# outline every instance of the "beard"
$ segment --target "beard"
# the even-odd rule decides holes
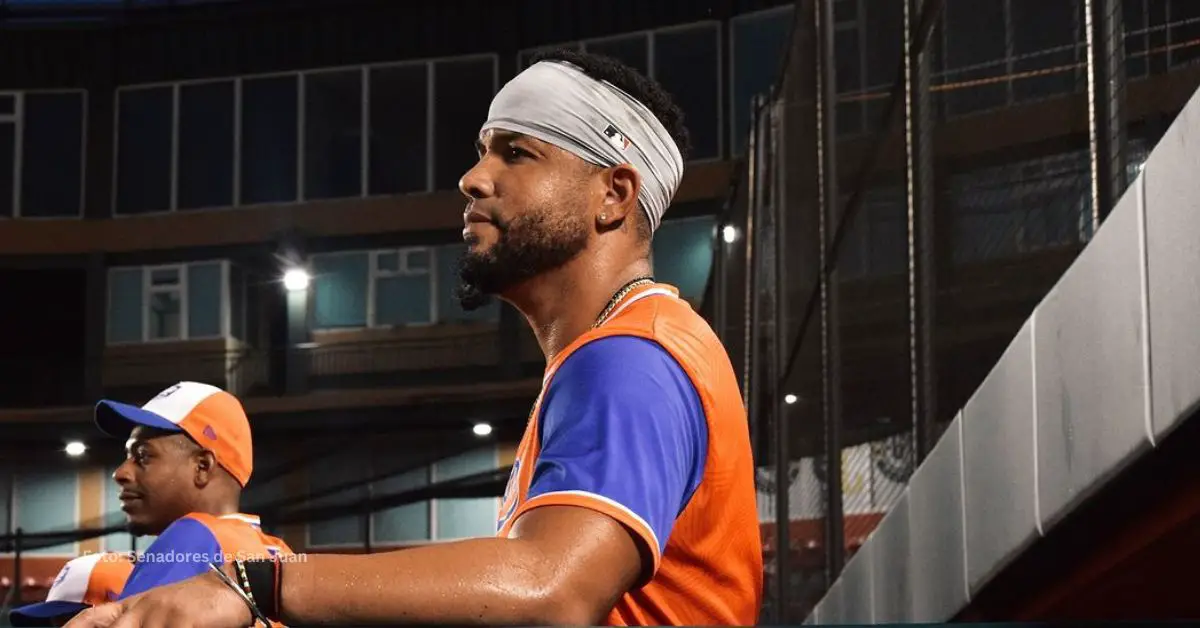
[[[533,278],[562,267],[580,254],[588,246],[589,226],[582,214],[571,214],[561,220],[552,220],[548,211],[525,214],[510,221],[497,220],[493,223],[499,232],[498,240],[486,251],[473,252],[468,241],[468,249],[458,261],[459,284],[454,293],[464,311],[472,311],[490,304],[492,297]]]

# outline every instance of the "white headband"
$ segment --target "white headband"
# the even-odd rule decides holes
[[[561,148],[592,164],[603,167],[630,164],[641,176],[639,200],[647,215],[652,230],[656,230],[680,183],[683,172],[683,161],[678,147],[658,119],[647,107],[612,84],[592,78],[572,64],[558,61],[542,61],[531,66],[505,85],[493,99],[483,130],[498,129],[527,135]]]

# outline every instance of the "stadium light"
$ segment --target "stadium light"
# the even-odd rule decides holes
[[[297,268],[293,268],[286,271],[283,276],[283,281],[285,288],[289,291],[301,291],[308,288],[311,278],[308,272],[303,269]]]
[[[795,394],[787,394],[784,398],[785,403],[789,405],[797,403],[798,398]]]
[[[68,456],[77,457],[81,455],[86,451],[86,447],[84,443],[77,441],[71,441],[65,445],[65,452]]]
[[[734,242],[737,237],[737,229],[732,225],[725,225],[722,230],[722,237],[725,243],[729,244]]]
[[[490,435],[492,432],[492,426],[487,423],[478,423],[473,426],[473,433],[478,436],[483,437]]]

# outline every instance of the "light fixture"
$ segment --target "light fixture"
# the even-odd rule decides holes
[[[732,225],[725,225],[722,229],[722,237],[725,243],[732,243],[736,240],[737,234],[737,229]]]
[[[798,398],[795,394],[787,394],[784,398],[785,403],[789,405],[797,403]]]
[[[84,443],[77,441],[72,441],[67,443],[64,450],[68,456],[75,457],[82,455],[86,451],[86,447]]]
[[[492,432],[492,426],[487,423],[478,423],[473,426],[473,433],[478,436],[482,437],[490,435]]]
[[[286,271],[283,276],[283,284],[288,291],[300,291],[308,288],[311,278],[309,274],[306,270],[299,268],[293,268]]]

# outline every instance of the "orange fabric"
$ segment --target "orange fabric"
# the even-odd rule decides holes
[[[134,567],[131,555],[114,553],[105,555],[96,562],[89,577],[86,593],[82,602],[92,606],[115,600],[124,587],[127,580]]]
[[[268,548],[276,548],[279,555],[293,555],[293,551],[282,539],[265,533],[258,527],[247,522],[246,519],[257,521],[257,517],[242,514],[220,517],[204,513],[190,513],[188,517],[200,521],[211,531],[221,548],[226,560],[251,560],[272,558]],[[270,628],[286,628],[285,624],[272,620]]]
[[[605,324],[579,337],[547,365],[542,394],[558,368],[575,350],[596,339],[620,335],[641,337],[657,342],[681,364],[699,394],[709,430],[706,464],[699,487],[677,520],[661,557],[656,555],[653,575],[645,585],[622,596],[607,618],[608,625],[751,625],[757,623],[762,594],[763,562],[747,417],[733,367],[723,346],[706,322],[670,286],[655,284],[634,290],[625,297]],[[585,496],[549,495],[526,501],[540,447],[538,427],[542,398],[540,394],[517,452],[501,509],[498,536],[508,536],[516,520],[525,512],[544,505],[567,504],[586,507],[616,518],[640,536],[648,547],[658,550],[652,534],[643,523],[619,508]]]
[[[244,488],[247,484],[253,472],[253,456],[251,432],[249,421],[241,404],[236,397],[224,390],[205,398],[178,424],[195,441],[213,452],[219,464],[229,472]]]

